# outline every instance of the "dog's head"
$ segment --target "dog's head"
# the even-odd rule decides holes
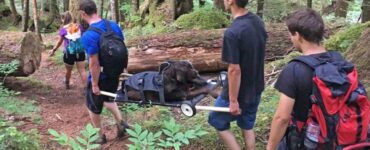
[[[163,72],[164,78],[171,78],[171,80],[175,80],[178,84],[179,83],[187,85],[205,85],[207,84],[205,80],[201,78],[198,72],[189,61],[168,61],[170,62],[163,63],[160,68],[160,72]]]

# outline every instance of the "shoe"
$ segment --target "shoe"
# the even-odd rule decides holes
[[[126,133],[126,129],[130,128],[129,127],[127,123],[123,121],[121,121],[117,126],[117,138],[119,139],[125,137]]]
[[[106,135],[104,133],[103,135],[98,138],[98,139],[93,142],[94,144],[98,144],[102,145],[106,143],[107,143]]]
[[[70,89],[69,81],[64,80],[63,82],[65,86],[66,91],[67,90]]]

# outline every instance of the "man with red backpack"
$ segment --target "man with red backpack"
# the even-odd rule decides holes
[[[278,107],[272,122],[270,135],[267,147],[268,150],[283,149],[342,149],[352,145],[362,143],[367,141],[370,108],[365,89],[358,80],[356,68],[350,63],[344,60],[342,56],[336,52],[326,50],[321,44],[324,32],[324,24],[322,18],[318,13],[311,9],[306,9],[297,11],[287,18],[287,24],[291,40],[296,48],[303,53],[303,56],[293,59],[282,71],[274,87],[281,93]]]

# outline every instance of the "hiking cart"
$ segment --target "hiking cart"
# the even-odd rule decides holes
[[[165,98],[162,99],[164,100],[139,100],[141,101],[134,100],[130,100],[128,99],[126,93],[128,93],[121,90],[118,90],[117,93],[111,93],[103,91],[100,92],[101,94],[107,96],[115,98],[115,102],[128,103],[135,103],[141,105],[155,105],[169,107],[173,107],[180,108],[183,114],[189,117],[191,117],[195,115],[198,110],[214,111],[219,112],[230,112],[230,109],[226,107],[222,107],[204,106],[197,105],[198,103],[207,97],[207,94],[202,94],[195,97],[193,99],[180,101],[172,102],[166,102]],[[208,85],[207,86],[210,90],[214,90],[215,89],[219,86],[223,84],[223,83],[226,78],[226,74],[225,72],[221,72],[219,76],[218,80],[209,80],[207,81]],[[123,74],[126,76],[131,76],[133,75],[127,74]]]

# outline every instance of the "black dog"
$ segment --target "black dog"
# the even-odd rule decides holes
[[[164,95],[166,102],[180,101],[184,100],[191,99],[201,94],[207,94],[210,92],[207,86],[207,81],[201,78],[197,70],[196,71],[189,61],[170,61],[162,64],[161,65],[159,72],[145,72],[137,74],[129,78],[126,82],[128,86],[122,87],[127,89],[128,97],[131,100],[142,100],[144,94],[145,100],[159,100],[159,92],[153,89],[157,88],[156,78],[161,74],[164,88]],[[143,83],[142,89],[143,94],[140,94],[140,87],[138,81]]]

